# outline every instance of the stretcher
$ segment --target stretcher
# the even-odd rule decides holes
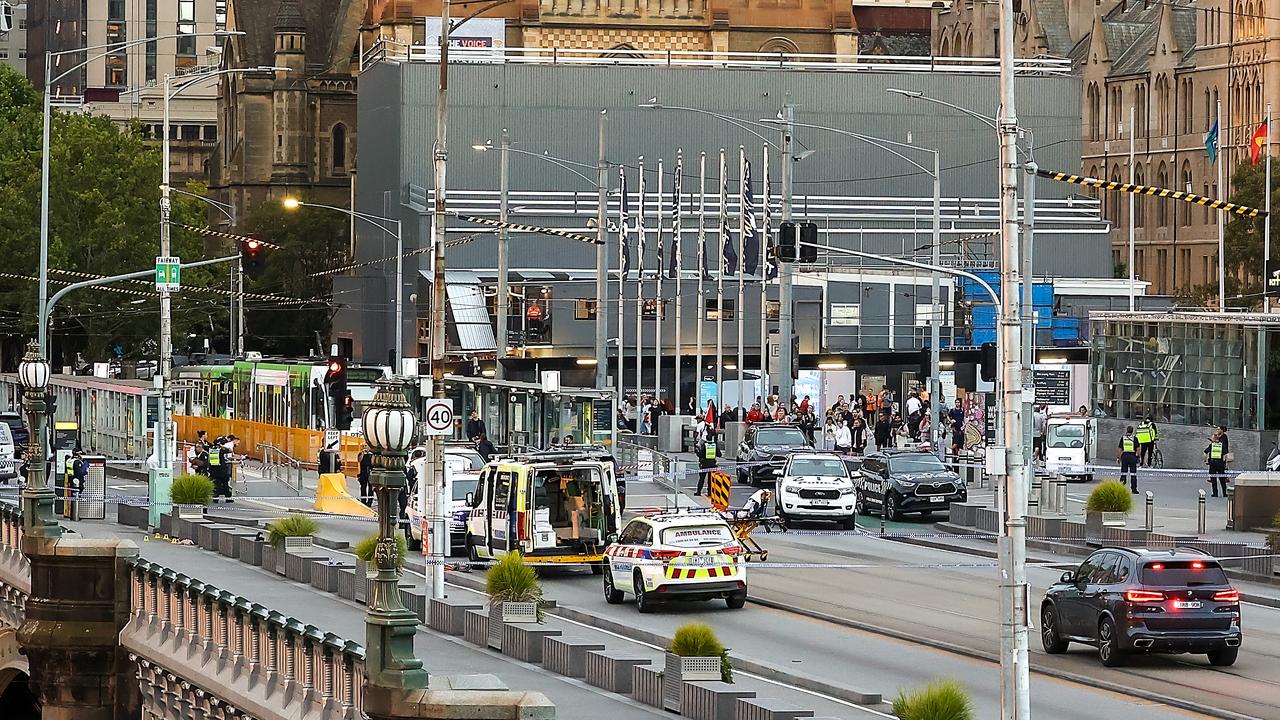
[[[763,562],[768,560],[768,551],[760,546],[758,542],[752,537],[753,532],[761,528],[767,533],[772,533],[775,529],[780,532],[786,532],[785,523],[779,518],[775,516],[755,515],[743,510],[721,512],[721,516],[732,530],[735,537],[744,548],[744,560],[749,562],[755,559]]]

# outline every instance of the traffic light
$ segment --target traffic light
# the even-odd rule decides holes
[[[779,228],[778,242],[776,246],[777,259],[781,262],[795,262],[798,258],[797,248],[798,236],[798,224],[791,222],[782,222]]]
[[[242,242],[240,246],[242,267],[245,272],[251,276],[256,276],[261,269],[263,262],[263,245],[259,238],[255,235],[251,234],[248,240]]]
[[[327,390],[333,423],[333,427],[339,429],[350,429],[348,406],[350,402],[350,394],[347,388],[347,362],[345,358],[337,355],[331,355],[328,360],[324,379],[324,383]],[[344,417],[346,422],[344,427]]]
[[[45,398],[46,414],[48,417],[53,418],[56,414],[58,398],[56,394],[52,392],[46,392]]]
[[[794,333],[791,337],[791,363],[790,372],[792,381],[798,379],[799,375],[799,357],[800,353],[799,336]]]
[[[338,406],[336,428],[340,430],[350,430],[352,426],[354,414],[354,400],[349,390],[344,387],[343,392],[338,401]]]
[[[806,263],[816,263],[818,255],[818,228],[817,223],[807,222],[799,225],[799,243],[798,250],[799,262]]]
[[[932,357],[931,348],[927,347],[922,347],[919,352],[918,363],[918,378],[923,379],[932,376]]]
[[[981,379],[985,382],[995,382],[997,375],[996,343],[988,342],[981,345],[979,354],[980,372]]]

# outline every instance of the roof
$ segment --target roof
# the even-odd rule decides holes
[[[230,0],[236,30],[244,32],[236,44],[243,49],[244,57],[239,59],[243,66],[274,66],[275,33],[277,29],[300,30],[306,33],[306,65],[325,68],[331,64],[330,49],[333,38],[343,30],[340,26],[344,0],[235,0]]]
[[[1039,0],[1034,7],[1036,20],[1044,34],[1047,52],[1052,55],[1059,56],[1068,56],[1075,44],[1071,37],[1067,14],[1063,0]]]
[[[646,521],[652,524],[673,525],[697,525],[709,523],[723,524],[724,520],[718,513],[707,510],[699,510],[689,511],[682,511],[642,516],[637,516],[636,520]]]
[[[1169,2],[1137,2],[1121,3],[1103,17],[1102,21],[1108,53],[1112,61],[1111,75],[1135,74],[1145,72],[1150,65],[1160,33],[1162,17],[1169,11],[1173,39],[1181,53],[1177,64],[1183,64],[1194,55],[1196,20],[1192,0],[1169,0]]]
[[[1206,558],[1214,558],[1211,554],[1198,548],[1190,547],[1178,547],[1167,549],[1139,548],[1133,548],[1121,546],[1103,546],[1098,550],[1107,550],[1126,553],[1147,558],[1164,557],[1175,559],[1193,559],[1202,560]]]

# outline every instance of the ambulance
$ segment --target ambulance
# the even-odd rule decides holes
[[[620,604],[628,594],[634,597],[639,613],[650,613],[658,603],[679,600],[706,600],[722,598],[730,609],[742,609],[747,598],[747,569],[742,546],[725,520],[717,513],[706,511],[684,511],[638,517],[632,520],[606,552],[606,566],[604,570],[604,598],[608,604]]]
[[[465,497],[471,511],[467,520],[466,546],[468,557],[473,561],[499,558],[512,551],[520,551],[528,562],[552,564],[586,564],[595,573],[600,573],[605,547],[622,525],[615,465],[611,455],[590,449],[525,454],[493,459],[481,470],[475,492]]]

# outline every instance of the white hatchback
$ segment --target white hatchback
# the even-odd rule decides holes
[[[839,522],[846,529],[856,528],[855,489],[844,460],[834,453],[794,453],[789,456],[779,480],[776,494],[777,514],[785,520],[826,520]]]
[[[703,511],[670,513],[639,517],[628,523],[619,536],[605,551],[604,596],[609,604],[621,603],[627,594],[635,596],[639,612],[651,612],[655,603],[669,600],[705,600],[722,597],[730,609],[742,608],[747,598],[746,565],[742,548],[728,524],[716,513]]]

